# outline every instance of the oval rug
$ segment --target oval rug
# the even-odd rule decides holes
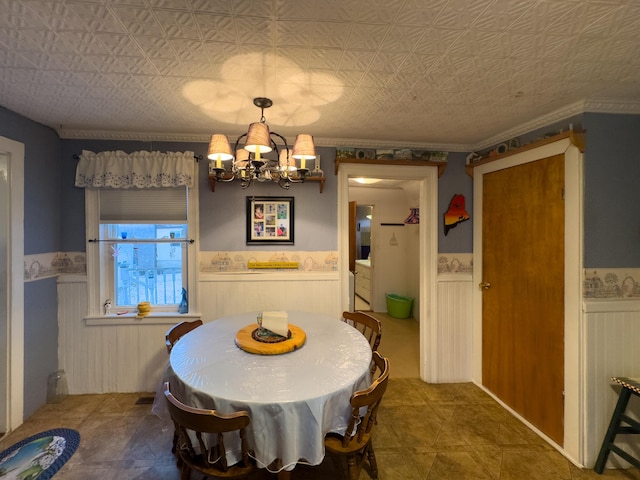
[[[48,480],[61,468],[77,449],[81,438],[77,431],[65,428],[60,428],[39,433],[23,440],[13,445],[0,453],[0,478],[5,479],[34,480]]]

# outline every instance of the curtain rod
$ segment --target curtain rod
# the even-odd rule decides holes
[[[174,239],[168,239],[164,238],[160,239],[134,239],[130,238],[124,239],[111,238],[107,239],[100,239],[94,238],[86,240],[90,243],[98,243],[102,242],[111,243],[123,243],[121,244],[130,243],[130,244],[137,243],[187,243],[192,244],[196,241],[193,239],[180,238]]]
[[[194,159],[198,162],[203,159],[203,156],[201,155],[194,155]],[[75,160],[79,160],[80,158],[81,157],[77,154],[73,154],[72,157]]]

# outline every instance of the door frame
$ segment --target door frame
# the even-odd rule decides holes
[[[557,141],[484,164],[473,169],[473,189],[474,201],[473,248],[474,256],[473,285],[473,381],[482,388],[482,292],[478,285],[483,281],[482,234],[483,190],[483,175],[489,173],[564,153],[565,165],[565,269],[564,328],[565,350],[564,367],[565,371],[564,388],[564,445],[558,445],[489,392],[499,403],[516,416],[577,465],[583,465],[586,445],[585,428],[584,360],[581,355],[581,346],[584,340],[584,333],[581,327],[582,310],[583,208],[583,177],[582,146],[571,135]]]
[[[339,267],[341,310],[349,310],[349,263],[348,255],[349,241],[348,237],[349,227],[349,187],[348,182],[349,178],[364,177],[418,181],[420,185],[419,198],[420,219],[419,230],[419,298],[420,312],[419,316],[420,334],[420,376],[423,381],[429,382],[435,380],[439,361],[437,345],[435,343],[437,327],[437,283],[438,207],[438,166],[405,166],[341,163],[338,172],[338,217]]]
[[[9,234],[9,259],[6,271],[10,272],[8,290],[9,316],[7,324],[7,355],[5,359],[6,363],[7,387],[4,402],[6,408],[0,413],[3,417],[7,432],[14,430],[23,422],[24,406],[24,229],[24,144],[4,137],[0,136],[0,150],[8,154],[9,158],[10,219]]]

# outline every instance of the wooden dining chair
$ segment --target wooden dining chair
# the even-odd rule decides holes
[[[187,333],[200,326],[204,324],[201,319],[198,319],[190,322],[184,321],[179,323],[170,328],[167,332],[165,336],[166,344],[167,351],[170,353],[175,343],[183,336]]]
[[[209,477],[220,478],[238,478],[248,476],[256,467],[251,458],[246,437],[246,429],[250,422],[250,417],[248,411],[240,411],[230,414],[221,414],[213,410],[201,409],[189,406],[181,402],[171,393],[169,382],[164,382],[164,394],[167,402],[170,415],[178,435],[178,466],[181,470],[181,480],[189,480],[194,470]],[[241,454],[241,460],[233,465],[228,465],[224,434],[235,433],[240,440]],[[191,442],[194,437],[196,442]]]
[[[353,312],[344,311],[342,315],[343,322],[348,323],[361,332],[369,342],[373,351],[377,351],[382,337],[382,326],[380,321],[373,316],[361,311]]]
[[[174,325],[166,332],[165,339],[167,351],[169,354],[173,347],[178,340],[187,333],[202,325],[203,323],[201,319],[198,319],[190,322],[184,321]],[[174,430],[172,446],[171,452],[175,454],[178,438],[178,434],[177,430]]]
[[[378,475],[377,463],[372,443],[372,436],[379,405],[387,388],[389,376],[389,360],[383,357],[377,352],[373,352],[373,361],[376,366],[376,371],[379,375],[367,390],[356,391],[351,397],[350,402],[352,410],[349,424],[343,436],[330,432],[325,438],[325,446],[326,450],[340,456],[346,456],[346,475],[351,480],[358,480],[365,459],[368,459],[371,479],[376,480]],[[362,413],[365,407],[367,412]]]

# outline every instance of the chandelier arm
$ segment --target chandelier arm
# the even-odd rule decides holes
[[[244,133],[238,137],[235,143],[233,153],[235,159],[236,152],[241,139],[246,137],[248,133]]]
[[[288,144],[285,137],[275,132],[270,132],[271,135],[274,135],[281,139],[283,141],[285,149],[287,150],[287,155],[289,155],[289,149]],[[274,145],[276,145],[272,138],[271,140]]]
[[[280,177],[278,181],[278,185],[282,188],[286,190],[288,190],[290,186],[290,182],[288,178]]]
[[[304,183],[304,181],[306,177],[301,175],[295,177],[289,176],[289,181],[292,183]]]
[[[271,138],[270,138],[273,149],[275,152],[275,154],[276,158],[275,163],[278,164],[280,151],[279,152],[278,146],[275,141]]]
[[[225,176],[225,173],[230,173],[223,170],[224,171],[219,171],[216,175],[216,182],[231,182],[235,180],[235,176],[232,171],[229,176]]]
[[[277,158],[279,157],[279,154],[276,146],[275,150],[277,159],[273,159],[268,157],[262,157],[264,167],[270,169],[270,170],[275,169],[277,169],[279,162]]]

